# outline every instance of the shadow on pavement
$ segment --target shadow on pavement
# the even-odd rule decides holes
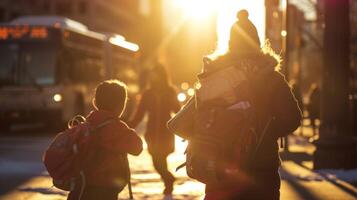
[[[309,179],[301,179],[298,177],[281,168],[280,171],[281,176],[283,180],[287,181],[287,183],[295,189],[301,198],[302,199],[314,200],[318,200],[319,198],[314,195],[309,189],[305,187],[296,180],[302,180],[306,181]]]
[[[16,137],[29,136],[34,136],[53,135],[53,136],[57,133],[61,131],[57,129],[50,128],[42,124],[36,124],[30,123],[28,124],[16,124],[11,127],[11,129],[6,131],[0,130],[0,136],[12,136]]]
[[[21,188],[17,189],[18,191],[25,192],[30,192],[39,193],[47,195],[53,194],[57,195],[66,196],[67,194],[66,192],[58,190],[54,190],[51,188],[41,188],[43,187],[35,188],[27,187],[25,188]]]
[[[325,180],[329,182],[342,190],[347,193],[357,198],[357,194],[356,194],[355,190],[352,189],[339,181],[335,179],[331,179],[330,177],[323,173],[320,173],[315,171],[313,172],[317,175],[316,176],[306,177],[294,177],[300,179],[298,180],[309,181],[320,181]],[[305,152],[281,152],[280,155],[281,159],[287,161],[292,161],[297,164],[301,167],[306,169],[310,171],[312,171],[313,170],[302,163],[305,162],[309,161],[313,162],[313,156]],[[288,180],[287,181],[293,186],[294,186],[294,184],[298,187],[297,183],[294,183]],[[289,173],[282,169],[281,170],[282,173]]]
[[[290,160],[300,165],[302,165],[302,162],[308,161],[312,161],[312,155],[309,154],[305,152],[281,152],[280,155],[281,159],[284,160]],[[304,165],[303,167],[305,168]]]
[[[42,155],[49,143],[55,132],[44,127],[34,124],[15,125],[11,131],[3,132],[5,131],[0,130],[0,178],[1,176],[0,185],[0,196],[14,190],[21,185],[33,178],[43,175],[45,169],[42,163]]]

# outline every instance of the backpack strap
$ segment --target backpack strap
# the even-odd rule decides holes
[[[129,196],[129,200],[134,200],[132,189],[131,181],[130,177],[128,183]],[[129,169],[130,171],[130,166]]]
[[[187,165],[187,162],[185,162],[176,167],[175,172],[176,172]]]
[[[101,123],[92,129],[88,131],[90,131],[90,133],[94,133],[100,129],[117,120],[115,118],[111,118]]]
[[[253,153],[254,157],[258,151],[258,150],[262,143],[268,129],[269,129],[271,122],[276,118],[272,117],[268,120],[268,121],[264,127],[261,135],[259,139],[258,140],[257,146],[256,147]]]

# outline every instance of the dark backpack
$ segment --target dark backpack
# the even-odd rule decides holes
[[[72,122],[68,129],[56,135],[56,136],[44,154],[43,159],[44,164],[49,174],[53,180],[53,185],[58,188],[66,191],[70,191],[74,189],[75,185],[81,181],[82,185],[85,185],[85,178],[84,171],[85,167],[89,165],[94,156],[95,152],[94,148],[96,148],[94,137],[98,136],[96,135],[97,130],[107,125],[116,119],[112,119],[108,120],[95,127],[91,126],[82,116],[77,116],[70,122]]]
[[[220,75],[222,80],[214,80],[214,84],[210,83],[207,85],[214,85],[211,87],[216,87],[217,83],[225,85],[227,89],[232,85],[235,91],[241,91],[237,95],[233,103],[228,103],[221,98],[215,98],[203,101],[199,95],[188,103],[174,118],[169,121],[168,126],[170,130],[183,137],[188,140],[188,145],[186,153],[186,168],[188,176],[206,184],[214,184],[223,181],[234,181],[238,179],[242,171],[248,168],[254,161],[255,155],[264,137],[266,130],[270,124],[270,120],[262,126],[257,116],[255,107],[253,104],[253,96],[250,92],[250,81],[244,78],[235,83],[231,83],[234,78],[232,74],[232,70],[227,70],[229,78],[225,79],[224,71]],[[219,96],[219,94],[211,94],[208,86],[205,92],[206,97]],[[223,83],[229,79],[229,83]],[[222,92],[221,96],[226,94]],[[196,94],[199,94],[199,89]]]
[[[267,126],[261,132],[257,128],[257,119],[253,107],[249,106],[248,101],[240,104],[247,104],[245,108],[240,108],[236,104],[229,107],[221,106],[202,105],[197,107],[194,122],[194,133],[192,138],[188,141],[188,145],[186,159],[186,168],[188,176],[204,183],[213,183],[221,181],[219,180],[233,181],[238,178],[241,171],[247,169],[254,161],[255,154],[263,138],[263,134],[265,133]]]

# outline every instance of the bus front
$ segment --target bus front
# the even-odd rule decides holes
[[[8,128],[11,122],[40,120],[51,118],[51,115],[57,115],[60,109],[61,96],[57,94],[56,87],[55,67],[60,44],[60,30],[43,26],[13,25],[0,25],[0,117],[2,130]]]

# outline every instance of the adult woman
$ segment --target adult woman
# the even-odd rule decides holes
[[[272,120],[258,149],[249,168],[241,172],[241,179],[234,181],[221,180],[219,184],[212,185],[207,183],[205,200],[238,199],[260,199],[275,200],[279,199],[280,179],[278,171],[280,163],[277,140],[280,137],[285,136],[291,133],[299,126],[301,117],[301,112],[295,99],[283,75],[279,71],[279,59],[270,48],[260,48],[260,43],[256,28],[248,18],[248,13],[245,9],[237,13],[238,21],[232,26],[229,44],[229,50],[225,55],[217,57],[206,67],[224,67],[232,66],[241,67],[246,71],[251,90],[252,99],[251,104],[255,107],[258,124],[268,124],[265,122]]]
[[[176,92],[173,86],[171,86],[167,72],[163,66],[158,63],[150,73],[149,76],[150,81],[149,88],[142,93],[138,108],[130,123],[135,128],[147,112],[148,116],[148,120],[146,128],[145,139],[148,145],[148,150],[152,157],[153,164],[156,170],[160,175],[164,182],[165,186],[163,193],[166,195],[170,195],[173,190],[173,183],[175,179],[173,175],[168,171],[166,157],[174,151],[174,135],[167,130],[166,125],[167,121],[171,118],[171,113],[176,112],[181,108],[176,97]]]

